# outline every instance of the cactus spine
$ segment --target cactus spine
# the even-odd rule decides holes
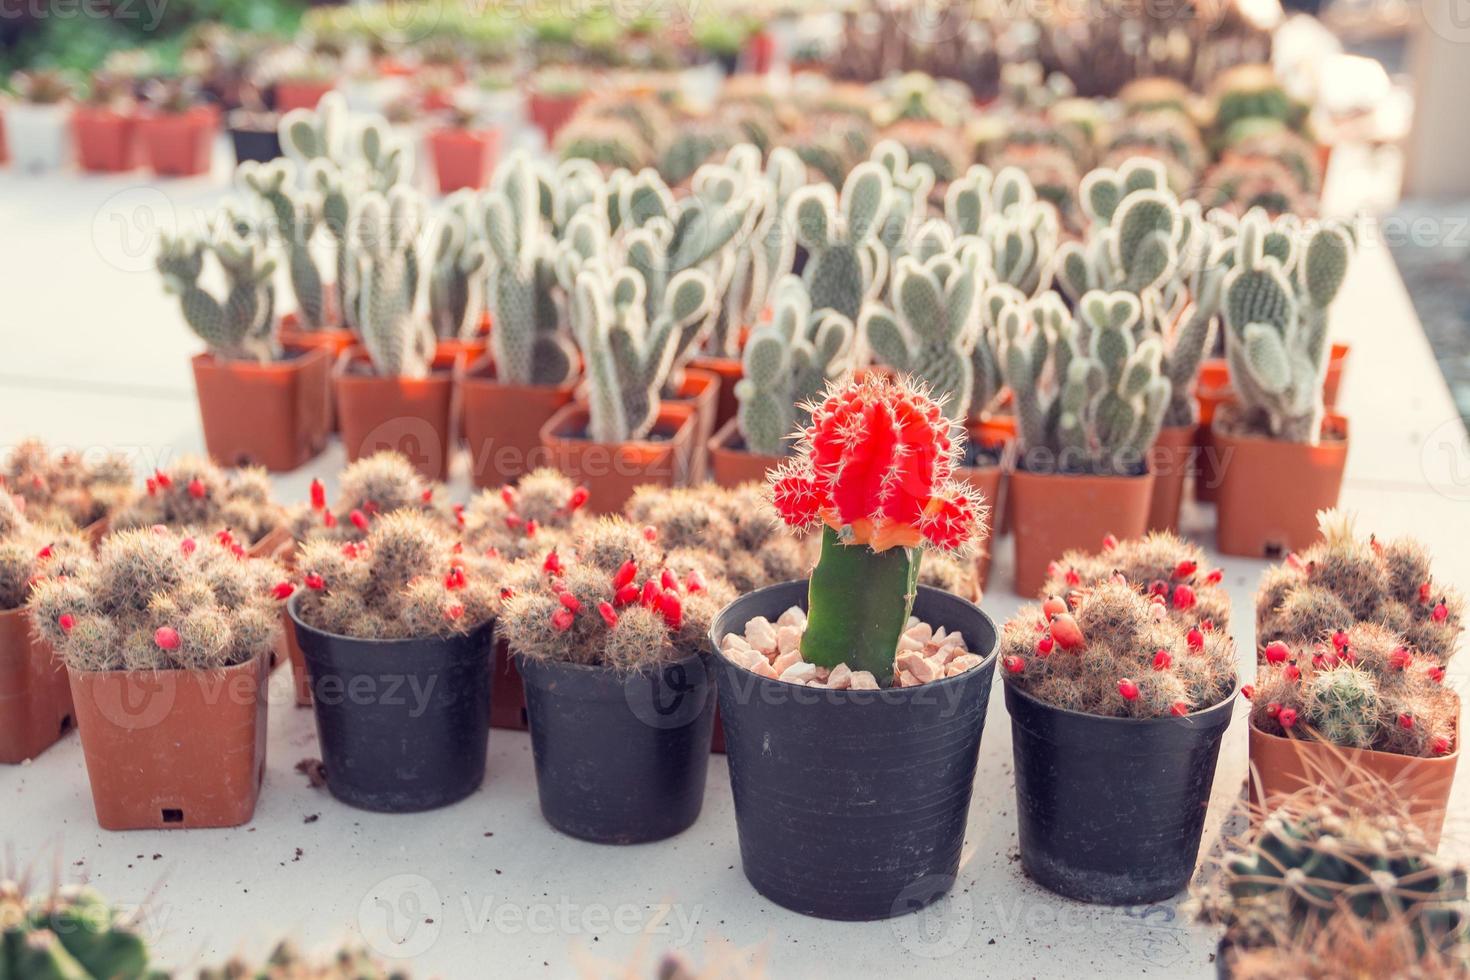
[[[269,361],[280,355],[274,332],[274,260],[265,257],[252,240],[231,229],[223,233],[221,240],[210,246],[192,237],[163,235],[160,251],[155,261],[167,291],[178,296],[185,321],[218,358]],[[212,254],[225,274],[226,292],[221,301],[199,285],[206,254]]]

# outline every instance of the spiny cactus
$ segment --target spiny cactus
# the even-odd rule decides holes
[[[150,953],[146,942],[130,919],[90,888],[74,885],[61,886],[48,893],[32,894],[26,882],[0,880],[0,976],[11,978],[70,978],[74,980],[161,980],[165,975],[149,969]]]
[[[337,499],[329,505],[326,488],[320,480],[312,479],[307,503],[294,506],[289,513],[287,524],[297,542],[320,538],[341,542],[360,541],[365,537],[376,517],[401,510],[411,510],[428,516],[446,528],[459,527],[462,508],[449,504],[444,486],[426,481],[405,457],[391,450],[383,450],[349,464],[339,476]]]
[[[394,135],[383,117],[374,116],[363,119],[350,129],[345,99],[339,92],[325,94],[314,109],[291,110],[282,117],[279,128],[281,146],[287,157],[303,167],[326,164],[370,189],[385,192],[395,186],[408,183],[413,173],[414,154],[407,141]]]
[[[887,172],[891,189],[891,203],[878,237],[889,253],[890,264],[900,256],[908,253],[910,243],[919,226],[926,220],[928,212],[928,200],[935,183],[935,174],[928,165],[911,161],[907,148],[897,140],[885,139],[875,145],[870,158]]]
[[[1057,253],[1057,281],[1074,303],[1092,289],[1125,290],[1136,295],[1164,284],[1174,273],[1179,259],[1180,241],[1187,234],[1179,204],[1167,187],[1162,168],[1154,161],[1143,158],[1128,161],[1118,172],[1101,167],[1084,176],[1078,197],[1089,220],[1087,241],[1062,244]]]
[[[287,270],[303,328],[311,331],[327,326],[328,316],[325,285],[311,246],[324,217],[324,209],[328,202],[340,212],[339,247],[345,242],[346,220],[345,199],[329,198],[296,187],[298,169],[290,159],[282,158],[265,164],[247,160],[237,168],[236,181],[240,187],[253,193],[269,208],[275,223],[275,237],[285,252]],[[340,300],[350,280],[339,276],[337,282]]]
[[[0,491],[7,491],[24,500],[28,519],[34,522],[65,527],[85,528],[113,511],[132,494],[133,473],[129,460],[120,454],[111,453],[98,457],[73,451],[53,451],[38,439],[24,439],[15,445],[0,464]]]
[[[1157,338],[1134,339],[1142,309],[1135,295],[1092,291],[1079,302],[1080,324],[1070,315],[1056,293],[1046,293],[1022,308],[1010,303],[999,313],[1001,369],[1014,394],[1025,465],[1047,471],[1126,475],[1138,472],[1156,436],[1170,395],[1170,383],[1159,373],[1162,347]]]
[[[224,470],[201,458],[185,456],[145,478],[145,491],[112,514],[111,529],[145,528],[160,525],[175,529],[195,528],[208,534],[226,528],[247,547],[284,523],[285,511],[272,500],[270,480],[263,469],[251,467]]]
[[[1105,717],[1146,718],[1185,716],[1217,705],[1233,692],[1236,676],[1233,643],[1226,628],[1185,628],[1169,616],[1164,597],[1145,595],[1140,587],[1123,580],[1109,580],[1089,589],[1074,590],[1067,598],[1053,595],[1039,606],[1025,606],[1003,629],[1000,652],[1003,677],[1039,700],[1056,707]]]
[[[346,946],[324,960],[318,961],[306,956],[290,943],[282,942],[276,946],[265,963],[257,967],[237,958],[221,967],[201,970],[196,980],[409,980],[411,975],[405,970],[387,967],[377,961],[364,949]]]
[[[1039,594],[1067,596],[1075,591],[1091,589],[1103,583],[1122,579],[1150,597],[1162,598],[1171,617],[1184,629],[1204,625],[1228,632],[1231,600],[1223,584],[1223,570],[1207,568],[1204,549],[1172,532],[1164,531],[1120,542],[1108,535],[1099,552],[1069,551],[1048,566],[1048,579]]]
[[[1245,425],[1284,441],[1315,443],[1319,440],[1323,410],[1322,392],[1328,354],[1327,313],[1344,280],[1354,244],[1345,230],[1327,224],[1313,230],[1300,245],[1296,240],[1294,223],[1273,230],[1262,211],[1251,211],[1239,222],[1233,266],[1223,284],[1226,357],[1243,412]]]
[[[748,451],[777,457],[785,454],[785,439],[795,430],[805,427],[809,414],[806,406],[852,367],[855,332],[852,323],[831,309],[813,312],[805,283],[799,276],[787,275],[776,288],[773,320],[752,332],[742,356],[743,376],[734,389],[738,404],[738,425]]]
[[[822,552],[809,584],[809,626],[801,641],[804,660],[830,669],[844,662],[853,670],[869,670],[881,685],[893,678],[893,652],[911,611],[923,548],[963,552],[983,542],[988,508],[970,485],[951,479],[962,450],[963,430],[946,418],[939,404],[907,379],[896,382],[875,374],[862,381],[830,386],[824,401],[813,408],[811,422],[803,431],[796,455],[770,474],[769,483],[776,512],[788,526],[801,531],[822,527]]]
[[[428,375],[434,351],[434,333],[418,311],[419,262],[415,240],[423,219],[423,200],[417,192],[398,186],[384,196],[373,192],[363,195],[355,215],[354,245],[361,262],[358,316],[358,331],[376,372],[381,376],[419,378]]]
[[[473,196],[465,192],[457,192],[446,199],[434,234],[428,281],[430,323],[436,336],[443,340],[473,340],[479,327],[483,304],[483,269],[487,260],[485,243],[471,238],[469,222]]]
[[[497,626],[514,652],[531,658],[563,661],[633,671],[702,652],[712,618],[736,595],[729,585],[694,559],[677,568],[652,535],[619,518],[604,518],[575,534],[567,548],[554,551],[541,561],[530,559],[515,563],[507,577],[507,597]]]
[[[946,416],[962,423],[969,415],[974,387],[974,348],[979,340],[982,324],[979,307],[983,285],[982,248],[962,245],[951,252],[934,256],[921,263],[909,255],[900,257],[895,266],[889,299],[892,308],[871,302],[864,308],[860,329],[879,362],[923,380],[943,405]]]
[[[231,231],[221,231],[222,238],[208,246],[201,240],[184,235],[176,237],[164,234],[155,264],[162,277],[166,291],[178,296],[186,323],[217,357],[265,362],[277,358],[281,352],[275,338],[273,275],[276,263],[263,255],[254,242]],[[199,285],[207,254],[213,255],[224,275],[227,290],[221,300]]]
[[[499,561],[462,548],[454,534],[427,515],[410,510],[396,510],[376,517],[363,540],[344,544],[326,539],[309,540],[301,548],[296,561],[304,589],[296,609],[303,622],[320,630],[338,635],[370,639],[395,639],[458,635],[470,632],[494,616],[498,608],[503,566]]]
[[[887,277],[888,253],[879,237],[893,204],[894,193],[889,173],[880,165],[870,162],[855,167],[844,182],[840,198],[830,184],[821,183],[800,188],[790,196],[788,218],[798,242],[809,253],[803,273],[815,310],[832,309],[856,323],[863,303],[879,294]]]
[[[635,267],[620,268],[609,276],[593,262],[578,274],[572,304],[572,325],[586,364],[591,439],[603,443],[620,443],[644,438],[652,429],[659,411],[659,396],[672,365],[681,333],[710,314],[715,300],[709,277],[699,269],[686,269],[673,279],[652,322],[644,320],[645,282]]]
[[[1344,977],[1414,977],[1426,980],[1456,980],[1470,973],[1470,938],[1449,938],[1437,949],[1416,949],[1418,928],[1412,915],[1399,916],[1384,923],[1362,922],[1349,913],[1337,913],[1309,931],[1280,931],[1265,946],[1232,946],[1222,953],[1231,980],[1276,980],[1286,976],[1299,980],[1340,980]]]
[[[541,555],[565,545],[567,539],[585,523],[583,509],[589,497],[587,488],[575,485],[566,477],[553,469],[541,468],[522,476],[516,485],[484,490],[477,494],[463,510],[464,540],[474,550],[510,560]]]
[[[90,546],[74,530],[52,527],[28,521],[19,500],[0,489],[0,611],[14,610],[24,605],[33,583],[43,578],[68,576],[79,560],[90,556]]]
[[[1050,283],[1052,257],[1056,253],[1059,234],[1057,212],[1051,204],[1039,200],[1031,182],[1021,170],[1013,167],[1002,168],[997,174],[982,165],[974,165],[961,177],[950,184],[945,196],[945,217],[957,235],[981,238],[989,246],[995,281],[1015,288],[1027,297],[1035,296]]]
[[[273,560],[249,558],[227,532],[196,540],[189,532],[158,527],[116,532],[103,542],[95,560],[81,560],[67,577],[39,581],[27,603],[33,627],[74,670],[211,670],[244,663],[271,650],[280,627],[278,603],[292,592]]]
[[[561,320],[554,298],[555,274],[551,241],[541,212],[542,192],[536,168],[527,155],[515,154],[497,169],[492,186],[482,197],[481,225],[492,256],[487,302],[494,317],[491,345],[499,381],[522,385],[563,385],[576,374],[577,365],[574,351]]]

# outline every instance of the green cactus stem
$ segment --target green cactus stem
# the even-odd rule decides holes
[[[853,670],[870,670],[881,686],[892,678],[896,646],[910,615],[917,588],[923,549],[896,547],[877,553],[865,545],[843,543],[839,532],[829,527],[823,529],[821,553],[809,583],[808,626],[802,640],[802,658],[829,669],[846,662]]]

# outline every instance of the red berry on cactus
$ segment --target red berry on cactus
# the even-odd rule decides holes
[[[1255,692],[1253,685],[1248,684],[1241,686],[1240,691],[1241,695],[1247,700],[1252,700]]]
[[[612,604],[606,601],[601,601],[597,607],[598,613],[609,627],[616,627],[619,617]]]
[[[560,604],[565,608],[573,613],[579,612],[582,607],[580,600],[572,593],[563,591],[557,597]]]
[[[586,504],[590,497],[590,492],[586,486],[580,486],[575,487],[570,496],[567,505],[568,511],[574,511],[578,510]]]
[[[1049,620],[1068,611],[1066,602],[1059,596],[1051,595],[1042,604],[1042,609],[1045,616]]]
[[[462,567],[454,566],[450,570],[445,576],[444,583],[446,590],[456,590],[465,588],[467,585],[467,579]]]
[[[180,543],[180,550],[186,557],[192,555],[197,549],[197,542],[192,538],[185,538]]]
[[[53,547],[49,544],[37,550],[36,558],[40,560],[46,560],[53,556]]]
[[[75,619],[73,615],[68,613],[59,616],[57,622],[58,626],[63,633],[68,633],[75,627]]]
[[[1390,654],[1389,659],[1389,663],[1392,668],[1401,671],[1406,670],[1412,665],[1413,659],[1411,652],[1404,646],[1397,646]]]
[[[1148,591],[1151,596],[1158,597],[1167,597],[1170,591],[1168,583],[1159,578],[1150,583]]]
[[[1298,713],[1295,709],[1288,707],[1282,707],[1277,714],[1276,719],[1283,729],[1290,729],[1295,725],[1298,719]]]
[[[1186,636],[1186,642],[1189,648],[1197,651],[1203,649],[1205,640],[1205,636],[1202,630],[1196,627],[1187,631]]]
[[[682,603],[677,593],[671,591],[661,592],[658,601],[658,608],[670,630],[681,630],[683,613]]]
[[[1118,538],[1114,535],[1110,533],[1104,536],[1102,543],[1102,550],[1107,551],[1114,550],[1118,545]]]
[[[1437,623],[1442,623],[1448,618],[1449,612],[1447,605],[1442,599],[1434,608],[1431,614],[1432,620]]]
[[[534,537],[537,532],[539,526],[534,519],[527,519],[524,528],[524,533],[527,538]]]
[[[334,514],[329,510],[325,510],[323,513],[323,522],[324,526],[330,529],[336,527],[338,522]]]
[[[1282,706],[1277,702],[1272,702],[1267,705],[1265,711],[1266,715],[1273,718],[1277,717],[1282,709]]]
[[[546,556],[542,564],[542,570],[549,574],[561,574],[564,570],[564,566],[557,552],[558,551],[552,550]]]
[[[1024,660],[1019,656],[1012,655],[1003,658],[1002,665],[1008,673],[1015,674],[1019,674],[1023,672],[1025,667]]]
[[[314,478],[311,482],[309,490],[310,498],[310,504],[313,510],[323,510],[326,506],[326,492],[324,484],[318,479]]]
[[[1286,662],[1290,657],[1290,648],[1283,642],[1278,640],[1268,643],[1264,649],[1264,654],[1265,658],[1269,663],[1278,664]]]
[[[1074,617],[1068,613],[1064,613],[1054,618],[1051,623],[1051,636],[1063,650],[1069,651],[1081,648],[1084,644],[1085,640],[1081,631]]]
[[[159,487],[163,489],[168,489],[172,487],[172,478],[167,474],[161,470],[155,470],[154,477]]]
[[[433,491],[432,487],[424,490],[421,495],[421,501],[424,503],[431,503],[433,498]]]
[[[1400,713],[1397,717],[1397,723],[1399,727],[1404,730],[1412,730],[1414,726],[1414,719],[1410,713]]]
[[[1119,693],[1125,700],[1130,701],[1136,700],[1139,696],[1140,692],[1137,684],[1127,678],[1123,678],[1117,683]]]
[[[1350,641],[1347,633],[1341,630],[1333,631],[1331,638],[1334,649],[1341,651],[1347,649]]]
[[[321,575],[316,573],[308,573],[303,580],[306,587],[314,591],[321,591],[325,589],[325,581]]]
[[[560,632],[564,632],[570,629],[573,625],[575,620],[574,615],[570,610],[564,608],[556,610],[552,615],[551,620],[552,624],[555,629]]]
[[[353,509],[349,515],[349,519],[353,526],[360,531],[367,531],[369,524],[369,520],[365,513],[359,509]]]
[[[1174,608],[1181,610],[1193,608],[1197,600],[1195,592],[1190,586],[1181,583],[1174,588],[1173,592],[1172,601]]]
[[[631,583],[637,574],[637,565],[631,558],[621,564],[615,573],[612,582],[614,589],[618,590]]]
[[[1283,671],[1283,676],[1290,681],[1296,681],[1300,679],[1301,675],[1301,670],[1296,664],[1288,664]]]
[[[463,605],[456,603],[448,605],[445,609],[445,615],[448,620],[455,621],[462,619],[465,614],[465,609]]]
[[[1153,669],[1157,671],[1167,670],[1172,665],[1172,657],[1167,650],[1159,649],[1154,655],[1152,662]]]
[[[163,626],[155,630],[154,641],[159,648],[168,651],[177,650],[181,644],[181,638],[178,632],[173,627]]]
[[[1446,755],[1450,753],[1451,745],[1449,738],[1438,736],[1431,741],[1431,751],[1436,755]]]
[[[287,581],[283,581],[276,584],[272,587],[272,596],[276,599],[282,601],[286,600],[294,593],[295,589],[293,584]]]
[[[1183,717],[1189,713],[1189,706],[1183,701],[1173,702],[1170,708],[1171,715],[1178,717]]]
[[[678,592],[680,584],[676,575],[668,568],[664,568],[661,573],[660,578],[661,587],[666,590]]]
[[[658,541],[658,529],[651,525],[647,525],[642,530],[642,534],[646,541],[652,543]]]
[[[695,593],[705,591],[707,587],[707,583],[702,573],[697,569],[692,569],[685,575],[684,584],[686,590],[691,593]]]
[[[636,601],[639,597],[639,587],[631,583],[618,589],[615,594],[614,600],[616,604],[620,606],[629,604]]]
[[[652,579],[647,579],[642,588],[640,598],[640,604],[648,608],[655,608],[659,596],[661,591],[657,582]]]
[[[1442,684],[1446,676],[1446,672],[1444,666],[1434,665],[1429,668],[1427,672],[1428,677],[1434,682]]]
[[[1036,651],[1038,655],[1044,658],[1050,654],[1053,650],[1055,642],[1051,636],[1043,636],[1036,642]]]
[[[507,485],[500,488],[500,496],[502,501],[506,507],[513,511],[515,510],[517,503],[517,496],[513,487]]]
[[[1218,568],[1212,570],[1206,575],[1205,580],[1206,584],[1215,585],[1223,581],[1223,570]]]
[[[197,499],[203,499],[207,494],[207,488],[201,479],[195,477],[188,482],[187,487],[187,491],[192,498]]]
[[[157,481],[152,477],[147,477],[145,480],[145,484],[147,495],[151,497],[156,496],[158,489]]]
[[[1182,559],[1176,566],[1173,572],[1173,577],[1177,579],[1189,578],[1194,575],[1198,567],[1197,562],[1191,559]]]
[[[1081,584],[1081,574],[1075,569],[1069,568],[1065,575],[1066,584],[1070,586],[1077,586]]]
[[[1419,601],[1423,604],[1428,604],[1432,596],[1432,587],[1430,582],[1424,582],[1419,586],[1418,593]]]

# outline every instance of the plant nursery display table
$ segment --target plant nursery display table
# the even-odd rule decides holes
[[[1111,909],[1061,899],[1026,879],[1019,864],[1011,749],[1001,683],[993,686],[957,884],[946,898],[918,913],[878,922],[823,922],[784,910],[756,893],[743,876],[725,756],[712,758],[702,813],[690,829],[660,844],[602,847],[554,831],[538,809],[530,736],[523,732],[492,731],[485,784],[459,803],[416,815],[351,810],[310,781],[297,764],[321,758],[311,711],[297,708],[289,671],[272,675],[265,789],[247,826],[216,830],[107,832],[98,828],[75,733],[26,765],[0,766],[0,844],[9,860],[41,882],[87,880],[139,918],[158,960],[183,969],[218,962],[236,952],[262,953],[283,936],[309,949],[328,949],[356,935],[384,958],[402,957],[423,977],[604,975],[678,948],[700,964],[750,957],[775,977],[851,976],[921,970],[932,976],[1212,977],[1218,936],[1183,911],[1184,895],[1156,904]],[[0,268],[5,269],[0,368],[0,448],[31,434],[66,448],[128,452],[141,470],[203,447],[188,359],[195,347],[152,268],[158,237],[212,210],[223,193],[225,161],[216,153],[216,174],[161,185],[130,175],[32,177],[0,170]],[[1470,552],[1460,546],[1470,492],[1470,445],[1387,249],[1365,223],[1358,256],[1334,312],[1332,339],[1353,346],[1336,409],[1354,420],[1341,504],[1382,536],[1414,535],[1428,543],[1440,575],[1461,589],[1470,588]],[[1206,855],[1220,839],[1246,779],[1247,706],[1240,702],[1222,749],[1201,851]],[[1253,596],[1266,561],[1221,557],[1211,552],[1232,598],[1237,647],[1253,650]],[[1012,590],[1012,548],[996,540],[988,590],[980,606],[999,624],[1021,605]],[[305,468],[273,477],[278,500],[303,501],[312,478],[335,479],[346,458],[336,442]],[[1461,778],[1451,799],[1445,853],[1470,857],[1470,781]],[[1186,501],[1182,530],[1213,547],[1203,506]],[[463,453],[451,463],[449,493],[460,502],[471,493],[468,459]],[[1447,683],[1465,688],[1470,658],[1454,660]],[[1241,654],[1242,681],[1251,681],[1253,657]]]

